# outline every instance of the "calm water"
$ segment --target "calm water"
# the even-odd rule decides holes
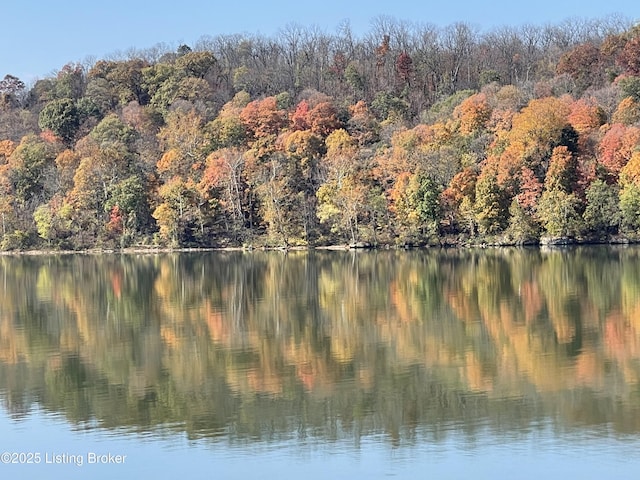
[[[137,255],[0,257],[0,455],[14,464],[0,463],[0,478],[245,478],[488,478],[638,478],[640,470],[640,248],[593,248],[564,250],[481,250],[408,252],[220,253]]]

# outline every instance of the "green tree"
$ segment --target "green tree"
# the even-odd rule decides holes
[[[194,52],[192,51],[178,57],[175,62],[175,66],[184,72],[187,76],[204,79],[211,70],[215,67],[217,60],[211,52],[205,51],[200,51]]]
[[[365,82],[356,65],[353,62],[348,64],[345,70],[344,75],[347,82],[353,91],[354,95],[358,94],[364,90],[365,86]]]
[[[619,195],[619,204],[622,217],[622,226],[625,231],[630,232],[638,232],[640,229],[640,151],[635,151],[627,163],[620,169],[619,181],[621,188]]]
[[[552,237],[575,237],[579,232],[581,224],[579,210],[580,202],[573,193],[570,194],[558,189],[547,190],[543,193],[537,208],[537,215],[547,234]]]
[[[124,123],[117,115],[112,113],[104,118],[100,122],[90,133],[91,138],[96,141],[101,148],[106,148],[109,146],[116,146],[127,149],[131,152],[133,149],[133,143],[137,137],[137,132],[130,126]]]
[[[621,215],[619,203],[618,187],[615,185],[610,185],[599,179],[592,183],[586,191],[586,195],[587,205],[583,215],[586,228],[598,237],[602,237],[616,233],[621,220]]]
[[[95,78],[90,80],[86,88],[84,97],[81,99],[86,103],[93,105],[102,117],[114,109],[115,109],[119,102],[117,95],[109,81],[104,78]]]
[[[496,176],[488,172],[484,172],[479,177],[476,184],[475,203],[474,207],[476,220],[480,234],[487,234],[491,235],[501,232],[506,228],[508,221],[508,197],[505,192],[499,185],[497,181]]]
[[[204,128],[205,135],[209,141],[209,146],[212,151],[224,148],[243,146],[246,142],[246,130],[244,125],[238,116],[227,115],[223,116],[219,116],[207,124]]]
[[[54,218],[49,205],[43,204],[36,208],[33,215],[38,235],[45,240],[50,246],[54,231],[53,224]]]
[[[518,244],[524,244],[537,241],[539,237],[539,226],[535,220],[527,210],[520,205],[517,198],[514,198],[509,208],[509,225],[506,232],[508,237]]]
[[[105,211],[110,212],[117,206],[122,219],[122,231],[121,244],[125,244],[133,239],[133,235],[140,226],[148,224],[149,218],[149,208],[145,186],[139,175],[133,175],[126,178],[112,186],[109,193],[109,198],[105,203]]]
[[[15,108],[21,104],[24,98],[25,90],[25,85],[23,81],[12,75],[6,75],[0,82],[0,110],[7,108]]]
[[[622,219],[622,227],[628,232],[632,232],[637,233],[640,229],[640,186],[634,183],[629,183],[620,190],[620,208]]]
[[[628,76],[620,79],[617,83],[625,96],[633,98],[636,102],[640,102],[640,77],[636,76]]]
[[[411,203],[414,205],[420,227],[424,235],[431,236],[438,234],[438,228],[441,217],[441,209],[439,197],[442,190],[438,184],[429,175],[419,174],[414,176],[413,180],[410,184],[410,195]]]
[[[85,77],[83,69],[79,64],[67,64],[59,71],[56,78],[55,87],[56,97],[62,99],[67,98],[77,100],[82,96],[85,88]]]
[[[422,173],[410,174],[406,172],[397,177],[389,195],[391,202],[390,210],[396,215],[393,227],[400,241],[424,241],[437,234],[441,217],[440,193],[441,189],[431,177]]]
[[[55,155],[50,146],[34,135],[30,135],[23,138],[21,142],[13,152],[8,162],[11,168],[9,176],[15,201],[23,208],[35,208],[35,205],[29,207],[30,204],[46,202],[53,195],[55,186],[55,174],[54,159]]]
[[[392,93],[383,91],[377,94],[373,101],[371,103],[371,109],[381,121],[384,120],[404,119],[407,114],[410,106],[408,102]]]
[[[149,98],[149,94],[143,80],[143,70],[150,65],[145,61],[138,58],[125,61],[109,61],[101,60],[95,63],[88,73],[89,82],[99,78],[108,81],[108,88],[119,104],[124,105],[132,101],[136,101],[141,105],[147,105]]]
[[[68,98],[64,98],[51,101],[44,107],[39,116],[39,126],[43,129],[49,129],[57,136],[67,143],[72,141],[78,129],[80,122],[79,114],[74,101]]]

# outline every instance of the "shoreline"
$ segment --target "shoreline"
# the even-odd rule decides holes
[[[594,240],[572,239],[564,237],[544,238],[536,242],[512,242],[480,241],[476,242],[466,241],[455,241],[451,242],[443,241],[439,243],[420,245],[398,245],[384,244],[374,245],[364,242],[353,244],[337,244],[313,246],[304,246],[214,247],[126,247],[121,249],[117,248],[96,248],[80,250],[63,250],[49,249],[15,250],[0,251],[0,256],[30,256],[53,255],[71,255],[75,254],[88,255],[115,254],[127,255],[140,254],[192,253],[209,252],[230,252],[279,251],[284,253],[288,252],[313,251],[357,251],[412,250],[453,249],[491,248],[560,248],[586,246],[623,246],[640,244],[640,240],[623,237],[606,240]]]

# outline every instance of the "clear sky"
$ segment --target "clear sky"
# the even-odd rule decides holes
[[[289,24],[316,26],[329,33],[335,32],[338,25],[348,19],[355,34],[360,35],[369,29],[372,19],[383,15],[402,20],[446,26],[459,21],[468,22],[483,31],[499,26],[539,25],[556,24],[573,17],[589,19],[602,18],[612,14],[620,14],[631,20],[640,20],[640,2],[636,0],[491,0],[388,0],[384,2],[377,0],[246,0],[242,1],[224,0],[158,0],[152,1],[118,0],[95,1],[63,0],[59,2],[36,0],[6,0],[0,7],[2,22],[0,29],[0,78],[7,74],[15,75],[28,83],[55,73],[66,63],[100,58],[133,48],[145,49],[160,43],[176,46],[183,43],[192,46],[201,36],[234,33],[259,33],[270,36]]]

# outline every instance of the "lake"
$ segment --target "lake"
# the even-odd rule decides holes
[[[640,471],[640,247],[587,247],[566,249],[505,249],[345,252],[218,252],[109,255],[38,255],[0,256],[0,478],[126,479],[141,478],[237,479],[258,478],[428,478],[441,479],[638,478]]]

